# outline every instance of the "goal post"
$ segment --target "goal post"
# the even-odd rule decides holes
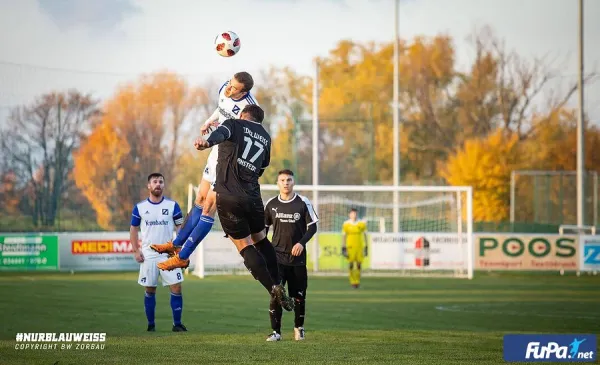
[[[311,200],[319,217],[318,232],[308,244],[308,270],[315,274],[347,274],[347,263],[341,254],[342,226],[347,219],[351,208],[357,209],[359,218],[367,223],[368,254],[363,264],[364,275],[399,275],[444,276],[473,278],[474,257],[472,187],[440,186],[408,186],[334,185],[296,185],[294,189],[297,193],[305,196]],[[214,237],[198,246],[191,264],[193,274],[200,276],[227,273],[245,273],[245,268],[233,245],[220,239],[223,235],[217,218],[212,233],[219,236],[217,248]],[[264,203],[279,193],[276,185],[260,185]],[[399,197],[394,205],[394,195]],[[313,199],[316,193],[318,200]]]
[[[573,234],[585,234],[596,235],[596,227],[587,225],[581,226],[564,224],[559,226],[559,234],[562,235],[570,233]]]

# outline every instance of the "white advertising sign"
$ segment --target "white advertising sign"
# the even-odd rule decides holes
[[[371,270],[394,270],[403,269],[412,270],[416,269],[431,270],[446,270],[463,269],[467,267],[467,250],[468,240],[466,234],[446,233],[371,233]],[[458,240],[461,235],[463,240]]]

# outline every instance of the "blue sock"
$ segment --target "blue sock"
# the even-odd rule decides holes
[[[182,295],[181,293],[179,294],[171,293],[170,302],[172,310],[173,316],[173,321],[174,325],[179,325],[181,324],[181,320],[183,303]]]
[[[210,231],[214,223],[214,218],[207,216],[202,216],[198,223],[189,236],[179,254],[180,259],[188,259],[199,244],[207,235]]]
[[[145,295],[144,301],[145,311],[149,326],[150,325],[154,325],[155,323],[155,312],[156,302],[155,293],[150,293],[146,292]]]
[[[178,246],[179,247],[183,245],[193,230],[196,226],[202,214],[202,207],[195,204],[190,213],[190,216],[173,241],[174,246]]]

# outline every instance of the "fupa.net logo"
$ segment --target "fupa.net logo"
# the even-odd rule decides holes
[[[505,361],[523,362],[536,362],[540,361],[553,362],[595,362],[597,358],[597,344],[596,335],[586,334],[575,334],[571,335],[504,335],[504,357]]]

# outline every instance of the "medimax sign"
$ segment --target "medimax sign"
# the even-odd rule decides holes
[[[71,242],[71,250],[73,255],[84,254],[115,254],[120,253],[133,255],[133,248],[129,239],[124,239],[122,240],[75,240]]]
[[[89,232],[85,233],[68,233],[59,235],[60,249],[60,270],[89,271],[109,271],[113,270],[132,271],[139,270],[139,263],[135,262],[131,243],[129,239],[129,232]]]
[[[475,268],[483,270],[515,270],[540,271],[569,270],[578,270],[578,236],[556,235],[510,234],[475,234]]]

